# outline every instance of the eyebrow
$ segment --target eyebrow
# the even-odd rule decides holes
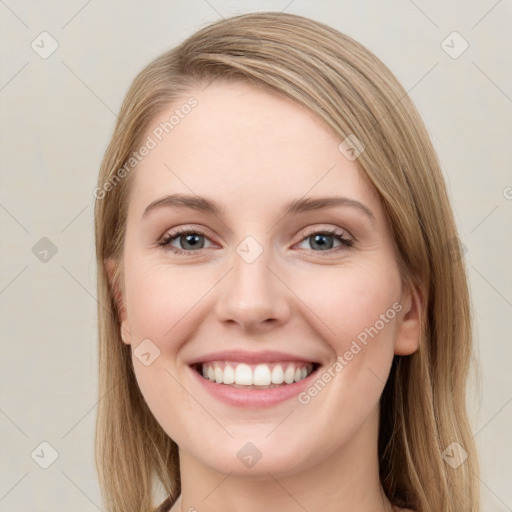
[[[335,196],[325,196],[327,197],[307,198],[302,198],[294,200],[284,205],[281,210],[281,215],[285,217],[290,216],[294,214],[341,206],[356,208],[363,213],[373,222],[376,220],[374,215],[370,209],[362,203],[351,198]],[[187,208],[217,216],[221,216],[225,213],[225,209],[218,203],[213,200],[198,196],[194,196],[182,194],[172,194],[153,201],[147,206],[143,214],[143,218],[147,216],[150,212],[163,207],[172,208]]]

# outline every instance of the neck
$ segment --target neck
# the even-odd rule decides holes
[[[182,487],[181,499],[172,507],[173,512],[203,510],[211,512],[260,512],[264,510],[279,510],[283,512],[295,512],[300,509],[312,512],[392,512],[394,509],[385,495],[380,483],[377,444],[378,428],[378,406],[365,423],[353,434],[349,442],[318,450],[318,459],[310,464],[291,465],[295,472],[283,472],[271,467],[266,468],[259,462],[259,472],[250,477],[237,475],[234,471],[223,474],[204,464],[189,453],[180,449],[180,467]]]

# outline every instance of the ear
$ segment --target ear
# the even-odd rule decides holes
[[[120,328],[122,341],[130,346],[131,343],[131,332],[126,316],[126,309],[124,303],[123,295],[119,287],[117,272],[118,268],[118,262],[111,258],[105,260],[105,266],[109,282],[111,292],[113,296],[116,306],[119,319],[121,324]]]
[[[424,305],[423,301],[423,297],[420,290],[415,287],[404,290],[401,301],[402,309],[398,318],[397,337],[396,336],[394,351],[396,355],[409,355],[417,351],[420,345],[421,331],[421,321],[423,314]]]

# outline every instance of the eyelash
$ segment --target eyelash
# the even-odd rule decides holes
[[[176,228],[176,229],[166,234],[158,244],[159,246],[176,254],[184,254],[191,255],[191,253],[199,252],[201,249],[193,251],[186,251],[170,246],[170,242],[179,237],[185,235],[193,234],[203,236],[208,239],[207,235],[200,230],[193,230],[185,228]],[[315,231],[303,236],[300,242],[314,235],[319,234],[332,236],[341,242],[340,246],[335,248],[324,250],[326,251],[315,251],[311,249],[309,251],[316,253],[325,253],[328,255],[341,250],[347,250],[353,246],[353,240],[345,238],[342,232],[335,229],[326,228],[321,230]]]

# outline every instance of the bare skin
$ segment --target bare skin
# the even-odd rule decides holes
[[[241,83],[214,82],[207,88],[196,86],[190,93],[199,103],[138,165],[130,197],[124,253],[125,275],[122,314],[123,341],[135,348],[148,338],[161,353],[148,367],[132,356],[138,384],[155,418],[179,447],[183,503],[179,500],[171,510],[220,512],[307,511],[338,512],[390,512],[395,510],[385,496],[379,479],[377,450],[379,402],[395,354],[408,355],[418,350],[421,301],[418,292],[404,288],[394,251],[393,236],[376,192],[351,160],[338,150],[340,141],[312,114],[286,99]],[[293,398],[268,408],[240,408],[221,402],[204,389],[188,362],[209,352],[236,348],[249,351],[274,350],[293,353],[320,363],[319,376],[334,366],[340,355],[346,362],[325,387],[304,404]],[[215,201],[225,208],[223,216],[184,208],[160,207],[143,216],[146,206],[164,196],[176,193],[201,196]],[[342,196],[351,200],[342,205],[283,216],[280,208],[293,199]],[[235,250],[249,235],[263,252],[250,264]],[[241,463],[236,453],[250,441],[263,456],[250,468]],[[177,226],[197,234],[194,247],[183,234],[174,236],[164,248],[158,243]],[[353,345],[371,325],[378,331],[356,350]],[[148,132],[171,115],[179,101],[154,120]],[[336,230],[339,236],[325,234],[325,229]]]

